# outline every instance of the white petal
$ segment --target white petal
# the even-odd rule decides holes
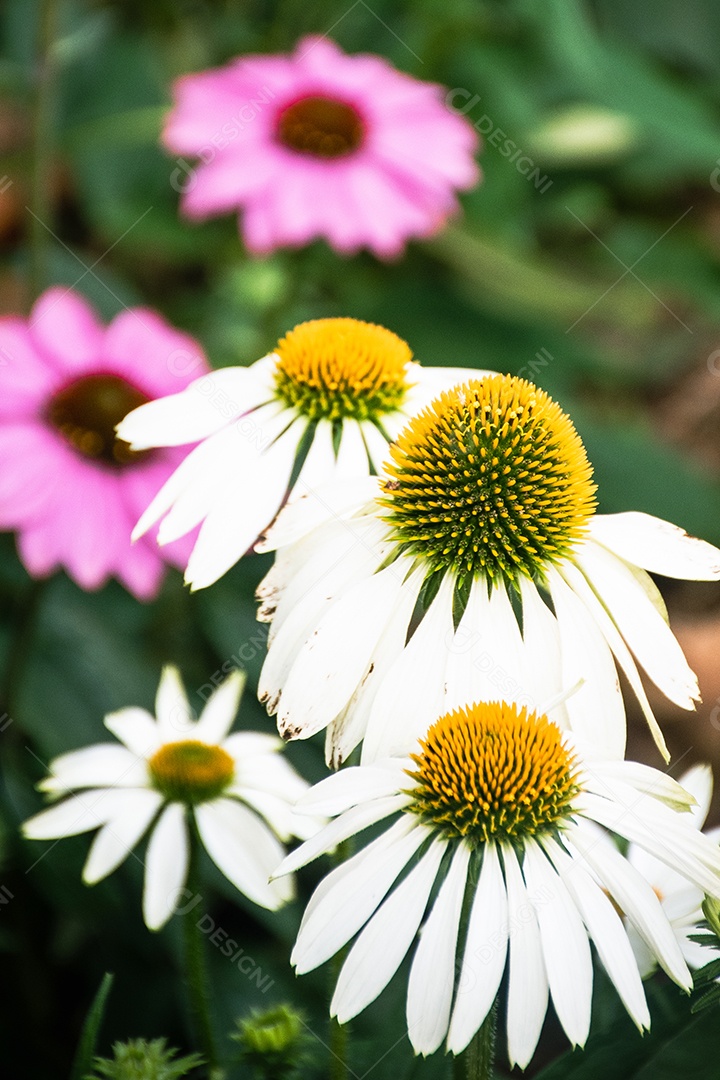
[[[362,430],[365,443],[369,457],[375,472],[381,474],[383,470],[384,463],[389,459],[389,449],[388,440],[375,424],[369,421],[362,424]]]
[[[291,805],[308,790],[308,784],[294,769],[284,756],[276,752],[260,757],[256,756],[239,763],[233,783],[244,791],[250,789],[263,791],[282,798]]]
[[[296,491],[292,500],[286,505],[263,537],[256,545],[256,550],[262,552],[275,550],[297,541],[325,522],[334,518],[346,518],[373,501],[378,492],[378,478],[373,476],[363,476],[353,480],[341,479],[318,487],[299,495]],[[303,483],[299,480],[298,491],[303,493]]]
[[[619,783],[604,782],[612,791],[613,799],[603,798],[587,790],[578,797],[578,804],[584,814],[619,835],[639,844],[653,855],[685,876],[705,892],[720,897],[720,848],[700,832],[680,814],[629,787],[623,790]]]
[[[375,798],[396,794],[408,780],[401,768],[394,767],[394,763],[388,763],[388,767],[374,766],[361,766],[347,767],[315,784],[296,804],[296,810],[310,813],[332,816],[342,813],[354,806]]]
[[[177,741],[191,737],[195,724],[182,680],[179,671],[173,665],[166,665],[162,672],[156,696],[155,706],[158,728],[163,743]]]
[[[83,880],[88,884],[94,884],[111,873],[130,853],[142,838],[162,804],[162,798],[158,792],[140,789],[129,792],[122,792],[126,797],[99,831],[92,844],[83,872]]]
[[[127,415],[117,428],[117,435],[137,450],[163,446],[176,446],[199,441],[219,430],[236,417],[253,408],[269,397],[267,380],[258,378],[258,373],[252,368],[232,367],[214,371],[193,382],[180,393],[163,397],[139,407]]]
[[[374,799],[350,808],[295,850],[287,855],[281,864],[274,871],[273,876],[278,877],[291,873],[322,855],[335,849],[338,844],[373,824],[394,813],[409,803],[410,798],[402,794],[396,794]]]
[[[293,895],[291,879],[270,882],[269,877],[282,858],[284,850],[271,831],[256,814],[233,800],[222,798],[196,807],[195,816],[202,841],[212,859],[224,875],[244,894],[256,903],[270,910],[276,910]]]
[[[189,844],[185,809],[181,804],[173,803],[165,808],[152,832],[146,854],[143,906],[144,921],[150,930],[159,930],[174,913],[186,879],[189,859]]]
[[[488,843],[484,848],[482,866],[469,919],[465,948],[455,1003],[449,1030],[447,1046],[449,1051],[457,1055],[465,1049],[482,1024],[496,999],[506,962],[508,941],[508,912],[507,895],[496,846]]]
[[[400,873],[429,835],[410,815],[404,815],[402,819],[338,869],[344,871],[339,875],[335,870],[327,879],[319,900],[314,903],[312,897],[302,922],[290,961],[300,974],[310,971],[330,958],[350,940],[371,916],[383,899]]]
[[[371,918],[354,944],[342,968],[331,1003],[330,1012],[343,1024],[358,1014],[379,995],[394,975],[408,951],[420,925],[445,848],[445,842],[434,841],[406,878],[399,884]]]
[[[669,699],[682,708],[693,709],[694,703],[699,697],[697,678],[688,665],[678,641],[647,595],[645,590],[633,571],[616,556],[589,541],[577,552],[576,559],[586,577],[601,599],[623,637],[641,665],[655,684]]]
[[[592,959],[586,930],[579,912],[564,883],[541,849],[532,840],[525,844],[523,871],[530,900],[534,907],[540,931],[544,960],[553,1004],[560,1023],[573,1046],[585,1044],[590,1027],[593,979]]]
[[[194,589],[204,588],[214,583],[251,548],[260,533],[277,511],[286,493],[298,446],[298,436],[292,428],[262,453],[256,455],[254,468],[244,471],[226,493],[223,502],[214,507],[205,519],[187,566],[185,581]]]
[[[691,807],[691,813],[695,824],[698,828],[702,828],[709,811],[713,790],[713,775],[711,765],[704,763],[699,763],[686,770],[679,779],[679,784],[696,800],[696,805]]]
[[[583,574],[574,566],[568,563],[563,568],[563,575],[575,596],[581,600],[589,615],[600,630],[626,677],[637,698],[657,746],[666,761],[669,761],[669,754],[662,734],[647,697],[634,660],[621,634],[605,608],[589,585]]]
[[[720,551],[708,543],[690,536],[677,526],[647,514],[638,512],[627,512],[613,515],[595,515],[591,525],[591,533],[595,539],[624,559],[649,571],[673,578],[692,580],[720,580]]]
[[[282,741],[278,736],[267,733],[252,731],[238,731],[227,737],[222,743],[222,747],[239,762],[259,756],[264,756],[279,751],[283,745]]]
[[[510,950],[507,1013],[508,1056],[511,1064],[525,1068],[532,1057],[539,1038],[548,1004],[548,981],[543,958],[540,932],[534,910],[530,903],[514,849],[508,844],[502,846],[505,879],[507,891],[510,937]]]
[[[105,716],[104,721],[105,727],[113,734],[134,754],[142,758],[146,758],[152,755],[161,745],[161,737],[159,728],[154,718],[147,710],[137,707],[128,707]]]
[[[403,574],[394,563],[347,591],[331,606],[298,654],[282,692],[278,712],[278,729],[285,738],[307,738],[327,726],[347,704],[366,670],[371,653],[392,613],[403,584]]]
[[[329,420],[322,419],[317,422],[310,447],[295,485],[290,496],[289,502],[293,501],[305,493],[331,481],[335,465],[332,424]]]
[[[640,1030],[650,1028],[650,1016],[640,976],[631,945],[620,917],[605,893],[578,861],[570,858],[554,839],[546,839],[543,844],[573,898],[589,931],[604,967],[628,1012]]]
[[[605,778],[611,783],[619,783],[630,786],[665,803],[675,810],[688,811],[695,805],[693,796],[686,788],[666,773],[638,762],[628,761],[621,762],[609,761],[597,761],[588,766],[596,785],[595,789],[600,794],[605,794],[602,783]],[[688,815],[687,820],[696,820]],[[703,817],[696,827],[702,824]]]
[[[556,618],[541,597],[534,583],[523,576],[520,583],[522,602],[523,640],[525,648],[525,660],[528,682],[526,689],[535,699],[534,710],[543,710],[547,704],[572,687],[563,685],[560,634]],[[562,730],[566,730],[569,724],[565,701],[551,710],[550,717]]]
[[[127,805],[127,798],[134,799],[138,794],[137,790],[101,789],[74,795],[28,819],[21,828],[26,838],[38,840],[53,839],[81,834],[102,825],[117,813],[118,808]]]
[[[670,925],[652,888],[618,851],[610,845],[599,844],[593,834],[588,834],[581,826],[570,826],[567,831],[568,840],[581,855],[597,876],[601,884],[616,904],[626,915],[648,947],[670,977],[683,988],[690,989],[691,978]]]
[[[338,769],[365,736],[376,695],[385,678],[404,649],[411,620],[426,571],[421,566],[409,575],[402,587],[394,609],[370,657],[367,669],[346,708],[327,729],[326,744],[326,761],[329,767]]]
[[[611,653],[601,633],[583,605],[554,568],[548,568],[547,575],[560,632],[563,678],[564,688],[573,687],[580,680],[584,681],[582,687],[569,697],[565,704],[573,732],[583,746],[593,750],[593,756],[623,759],[626,737],[625,711],[616,669]]]
[[[354,420],[345,420],[342,425],[341,438],[334,470],[334,479],[343,479],[352,480],[369,472],[368,454],[360,425]]]
[[[232,727],[240,702],[246,680],[246,672],[233,671],[226,678],[211,694],[192,732],[192,738],[210,744],[217,744],[223,741]]]
[[[460,919],[465,892],[471,848],[462,841],[458,846],[428,918],[421,932],[420,940],[414,956],[409,977],[406,1015],[409,1039],[416,1054],[428,1055],[436,1051],[447,1034],[455,981],[455,968]]]
[[[146,762],[124,747],[116,744],[99,744],[65,754],[51,761],[51,774],[38,785],[40,790],[54,794],[64,794],[74,790],[90,787],[142,787],[148,785],[148,774]]]
[[[442,714],[446,665],[454,634],[452,604],[455,579],[449,572],[441,584],[438,592],[407,645],[379,686],[371,710],[362,750],[362,764],[393,756],[401,756],[415,749],[417,742],[426,732],[430,724]]]

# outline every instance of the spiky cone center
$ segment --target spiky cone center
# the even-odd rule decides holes
[[[326,318],[301,323],[281,339],[275,350],[278,357],[274,375],[276,396],[288,406],[295,408],[312,421],[326,419],[334,422],[346,419],[376,420],[400,407],[408,389],[407,367],[413,355],[406,342],[384,327],[351,318]]]
[[[148,764],[154,787],[168,800],[194,805],[217,798],[230,785],[235,773],[235,764],[232,758],[222,747],[206,744],[196,740],[183,740],[161,746],[149,760]]]
[[[349,103],[322,95],[310,95],[299,99],[285,107],[279,114],[277,124],[277,138],[282,145],[298,153],[326,160],[345,157],[361,147],[365,138],[365,123],[355,107]]]
[[[568,415],[543,391],[521,378],[500,375],[470,382],[445,392],[409,423],[391,447],[382,503],[383,514],[403,548],[426,560],[431,571],[452,569],[461,579],[467,575],[516,583],[522,576],[542,579],[544,566],[564,560],[582,537],[596,508],[595,487],[585,449]]]
[[[564,745],[559,728],[546,717],[505,702],[482,702],[448,713],[434,723],[412,758],[415,768],[407,772],[415,785],[409,790],[413,800],[407,809],[449,840],[463,838],[474,847],[491,842],[509,841],[520,848],[525,840],[557,831],[571,813],[573,801],[578,791],[578,764],[572,752]]]
[[[46,408],[46,420],[81,456],[115,466],[121,466],[147,457],[148,451],[133,451],[128,444],[116,436],[115,428],[127,414],[149,400],[145,394],[122,377],[112,374],[91,374],[75,379],[52,396]]]

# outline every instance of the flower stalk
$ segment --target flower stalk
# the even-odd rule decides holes
[[[483,1023],[463,1053],[456,1057],[454,1067],[454,1080],[493,1080],[496,1036],[497,1012],[497,1000],[487,1015]]]
[[[31,302],[38,298],[46,283],[47,273],[47,242],[51,227],[51,201],[50,194],[52,159],[53,112],[55,95],[55,59],[53,54],[57,27],[58,5],[57,0],[40,0],[39,9],[33,130],[33,153],[30,204],[30,227],[29,294]]]
[[[182,914],[185,976],[188,993],[190,1017],[195,1039],[205,1059],[208,1080],[221,1080],[225,1072],[219,1068],[211,1011],[209,982],[203,936],[200,928],[199,905],[195,905]],[[193,829],[191,835],[187,887],[192,896],[201,896],[199,864],[200,846]]]

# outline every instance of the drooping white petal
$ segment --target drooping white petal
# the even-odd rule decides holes
[[[448,573],[443,580],[437,594],[404,650],[397,658],[378,688],[374,699],[362,748],[362,765],[390,756],[400,756],[412,751],[431,723],[442,714],[446,663],[453,637],[452,600],[455,582],[453,575]]]
[[[246,673],[237,670],[230,673],[225,679],[212,693],[207,701],[199,718],[192,731],[192,738],[210,744],[217,744],[223,741],[232,727],[235,718],[246,681]]]
[[[708,815],[713,792],[713,775],[711,766],[705,763],[698,763],[683,773],[679,780],[679,785],[695,798],[695,803],[690,809],[694,824],[701,829]]]
[[[156,696],[155,707],[158,727],[162,742],[178,741],[189,737],[194,730],[195,724],[183,683],[176,667],[166,664],[162,672]]]
[[[329,875],[320,901],[308,904],[290,961],[300,973],[305,973],[325,962],[347,943],[367,921],[379,905],[400,873],[426,839],[428,832],[410,815],[404,815],[402,819],[347,862],[338,876]]]
[[[578,860],[572,860],[554,839],[546,838],[543,844],[578,908],[593,940],[601,961],[628,1012],[641,1031],[650,1028],[650,1016],[640,976],[631,945],[620,917],[605,893]]]
[[[403,573],[394,563],[347,591],[331,606],[297,656],[283,688],[278,711],[278,729],[285,738],[307,738],[327,726],[347,704],[366,670],[370,655],[391,615],[403,584]]]
[[[590,526],[593,538],[624,559],[649,571],[673,578],[692,580],[720,580],[720,551],[708,543],[690,536],[677,526],[647,514],[638,512],[627,512],[610,515],[595,515]]]
[[[394,609],[370,657],[366,670],[345,710],[328,726],[326,740],[326,761],[329,767],[338,769],[366,735],[367,727],[377,693],[385,678],[404,649],[412,616],[423,581],[424,569],[419,567],[409,574],[402,587]]]
[[[255,813],[231,799],[221,798],[215,801],[204,803],[195,808],[195,816],[202,841],[212,859],[224,875],[243,893],[256,903],[270,910],[276,910],[292,896],[292,879],[269,882],[270,873],[279,863],[284,853],[283,848],[270,830]]]
[[[592,959],[586,930],[577,907],[562,880],[541,849],[532,841],[527,841],[524,850],[523,872],[530,900],[533,905],[539,926],[544,960],[553,1004],[560,1023],[573,1046],[585,1044],[590,1029],[593,979]]]
[[[368,454],[374,471],[380,475],[383,471],[383,467],[389,456],[389,447],[388,440],[375,424],[369,421],[365,421],[361,426],[364,439]]]
[[[354,944],[342,968],[331,1003],[330,1011],[342,1024],[352,1019],[377,997],[393,977],[405,956],[419,928],[446,846],[444,842],[435,840],[413,869],[382,904],[367,924]]]
[[[495,844],[487,844],[484,849],[482,866],[469,918],[465,948],[454,1007],[449,1029],[447,1047],[450,1052],[457,1055],[465,1049],[491,1009],[496,998],[506,963],[508,940],[508,912],[507,895],[500,862]]]
[[[357,421],[351,419],[343,421],[340,443],[334,469],[334,478],[352,480],[369,472],[369,466],[368,455],[361,427]]]
[[[335,466],[335,454],[333,446],[333,438],[332,423],[326,419],[320,419],[316,424],[310,447],[289,499],[289,503],[310,491],[327,483],[332,480]]]
[[[691,978],[670,924],[653,889],[612,845],[599,843],[593,833],[589,833],[580,825],[567,827],[566,833],[572,854],[578,853],[584,859],[615,903],[626,915],[642,939],[670,977],[683,988],[690,989]]]
[[[426,1055],[437,1050],[447,1033],[455,982],[455,966],[460,919],[465,891],[471,850],[465,842],[461,842],[458,846],[428,918],[422,930],[409,975],[406,1015],[409,1039],[416,1053]]]
[[[188,832],[185,807],[173,802],[165,808],[152,832],[146,853],[143,904],[144,921],[150,930],[159,930],[175,912],[187,875],[189,852]]]
[[[657,746],[666,761],[670,759],[664,738],[653,712],[644,689],[635,661],[616,625],[580,571],[570,563],[566,563],[563,568],[563,575],[575,596],[581,600],[590,616],[600,630],[627,679],[637,698]]]
[[[348,767],[323,779],[308,790],[296,803],[296,810],[314,814],[334,816],[346,811],[355,805],[380,797],[396,794],[409,781],[403,770],[392,761],[388,761],[385,767],[381,765]]]
[[[692,709],[699,696],[697,678],[688,665],[678,641],[647,595],[636,575],[624,562],[601,546],[588,542],[577,552],[576,559],[586,577],[601,599],[631,650],[650,678],[667,697],[681,708]]]
[[[113,734],[134,754],[142,758],[146,758],[152,755],[159,747],[162,741],[160,731],[155,719],[147,710],[137,707],[128,707],[106,715],[104,719],[104,725]]]
[[[507,890],[510,955],[507,1006],[507,1023],[508,1055],[511,1064],[524,1069],[531,1059],[538,1042],[548,1004],[549,988],[543,957],[540,933],[534,909],[530,903],[515,852],[511,845],[505,843],[502,847],[505,881]]]
[[[318,857],[335,849],[339,843],[401,809],[410,802],[410,797],[403,794],[393,794],[388,796],[373,799],[352,807],[330,822],[321,830],[292,852],[288,854],[280,865],[274,869],[274,878],[293,872]]]
[[[566,700],[566,708],[573,732],[583,747],[592,749],[595,756],[623,759],[625,750],[626,732],[625,710],[616,669],[610,650],[598,628],[581,602],[555,569],[551,567],[546,570],[560,633],[563,684],[567,689],[582,681],[580,689]]]
[[[129,413],[117,427],[118,437],[127,442],[136,450],[143,450],[153,447],[177,446],[199,441],[219,430],[232,420],[254,408],[270,396],[267,382],[253,366],[248,368],[232,367],[214,371],[193,382],[180,393],[166,396],[147,403]]]
[[[222,748],[239,762],[259,756],[263,756],[280,750],[283,745],[282,741],[278,736],[263,732],[249,731],[238,731],[227,737],[222,743]]]
[[[138,789],[131,792],[116,792],[126,796],[115,809],[113,813],[99,831],[92,844],[83,871],[83,880],[88,884],[94,884],[111,873],[130,853],[142,838],[162,804],[162,798],[158,792],[146,789]]]
[[[493,681],[496,666],[489,651],[493,640],[493,630],[490,618],[488,589],[485,580],[473,581],[466,606],[451,642],[447,659],[446,670],[444,708],[449,711],[480,701],[492,700],[499,692],[497,686]]]
[[[204,588],[214,583],[254,544],[259,534],[276,513],[285,495],[296,455],[299,436],[292,428],[261,453],[256,454],[254,467],[242,470],[222,501],[213,507],[203,523],[188,563],[184,581],[194,589]]]
[[[325,522],[334,518],[346,518],[373,501],[378,491],[379,480],[374,476],[361,476],[351,481],[347,479],[337,480],[313,489],[296,497],[284,507],[263,537],[256,545],[256,551],[263,552],[272,551],[294,543]]]
[[[147,787],[148,773],[146,762],[123,746],[102,743],[64,754],[52,761],[50,775],[37,785],[40,790],[53,794],[62,794],[87,787]]]
[[[530,699],[534,699],[534,710],[544,710],[546,704],[572,687],[563,685],[560,634],[556,618],[542,599],[533,581],[524,577],[520,581],[522,608],[524,655],[528,681],[526,689],[528,699],[521,704],[529,704]],[[564,700],[550,711],[549,716],[562,730],[566,730],[569,724],[566,705]]]

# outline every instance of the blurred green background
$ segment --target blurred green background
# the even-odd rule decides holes
[[[108,319],[128,304],[149,304],[198,337],[215,366],[251,363],[298,321],[345,314],[382,323],[406,338],[421,362],[494,368],[536,380],[572,414],[595,465],[602,511],[647,510],[720,543],[720,6],[716,0],[585,0],[360,0],[347,6],[318,0],[123,0],[61,0],[48,123],[52,146],[45,202],[58,238],[46,242],[50,280],[83,291]],[[101,1044],[123,1037],[165,1035],[187,1048],[175,925],[153,937],[141,924],[141,864],[133,860],[92,891],[79,883],[87,838],[44,847],[19,842],[16,824],[41,804],[32,787],[52,755],[102,739],[102,714],[130,703],[151,705],[162,662],[178,662],[198,704],[212,675],[242,665],[251,675],[240,724],[268,728],[271,723],[252,699],[266,640],[254,618],[253,589],[269,563],[251,557],[208,591],[190,596],[172,571],[157,602],[142,606],[115,584],[90,596],[61,576],[40,585],[29,580],[7,535],[0,537],[0,752],[2,756],[0,954],[4,990],[0,1024],[2,1075],[35,1080],[66,1076],[84,1014],[105,970],[117,973]],[[487,140],[481,156],[485,182],[463,199],[463,213],[445,233],[385,265],[366,255],[344,261],[321,244],[255,261],[243,253],[232,216],[198,226],[181,220],[171,177],[176,165],[157,144],[172,79],[251,51],[288,51],[302,33],[330,32],[346,51],[377,51],[417,78],[440,82]],[[4,0],[0,20],[0,312],[27,310],[39,5],[26,0]],[[590,1048],[544,1073],[548,1080],[606,1076],[661,1080],[718,1059],[720,1036],[705,1014],[694,1028],[680,993],[657,980],[651,990],[655,1029],[641,1041],[601,980]],[[241,1012],[293,996],[307,1009],[311,1029],[325,1039],[325,970],[295,983],[287,958],[301,910],[299,902],[276,917],[254,908],[207,868],[216,893],[210,912],[273,981],[265,994],[218,952],[211,957],[221,1023],[228,1027]],[[709,721],[719,689],[717,600],[702,586],[663,588],[686,633],[691,660],[707,658],[706,705],[698,717],[671,727],[671,744],[685,762],[717,753],[718,726]],[[413,1063],[403,1031],[402,978],[354,1026],[356,1076],[442,1078],[449,1067],[441,1056]],[[323,775],[320,746],[291,746],[290,757],[310,779]],[[531,1076],[566,1047],[550,1022]],[[312,866],[300,879],[305,897],[321,871]],[[617,1040],[629,1039],[635,1055],[617,1052]],[[523,150],[514,162],[504,140]]]

